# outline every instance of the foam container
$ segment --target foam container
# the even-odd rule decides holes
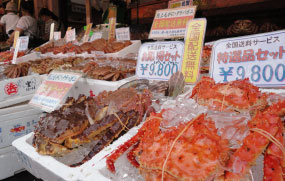
[[[22,105],[20,105],[6,108],[0,109],[0,148],[5,148],[3,147],[11,146],[12,142],[13,141],[18,138],[31,132],[34,130],[34,126],[36,125],[40,118],[40,116],[43,112],[43,111],[32,108],[30,105],[26,104]]]
[[[10,147],[7,147],[0,149],[0,180],[13,176],[14,174],[23,170],[23,166],[22,165],[20,161],[19,163],[18,157],[17,157],[15,148],[12,146],[8,146]]]
[[[37,88],[38,88],[41,83],[42,79],[38,74],[33,74],[35,75],[31,75],[17,78],[13,79],[9,79],[0,81],[0,90],[2,90],[2,94],[0,94],[0,108],[6,107],[29,100],[31,99]]]
[[[139,49],[141,45],[141,41],[139,40],[133,40],[131,41],[132,43],[133,44],[126,47],[118,52],[114,53],[109,53],[104,55],[111,57],[124,57],[129,54],[132,53],[138,53]]]

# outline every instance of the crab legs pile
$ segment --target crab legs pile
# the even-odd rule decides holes
[[[193,88],[192,95],[188,98],[192,98],[199,104],[205,106],[211,111],[224,112],[239,114],[245,112],[250,112],[251,118],[247,124],[249,132],[243,141],[240,147],[236,149],[231,148],[228,140],[220,136],[213,120],[205,114],[200,114],[194,119],[183,122],[176,126],[165,129],[161,123],[164,121],[163,112],[168,110],[163,110],[159,113],[153,113],[150,115],[134,137],[119,147],[107,157],[106,163],[109,170],[114,173],[115,169],[114,163],[125,151],[130,150],[127,156],[128,160],[139,170],[142,176],[147,180],[244,180],[250,171],[251,166],[255,164],[257,158],[264,153],[264,175],[263,180],[281,181],[285,179],[284,175],[285,171],[284,128],[285,104],[285,98],[281,96],[263,93],[256,87],[250,84],[248,80],[239,80],[227,83],[216,84],[213,79],[205,77]]]

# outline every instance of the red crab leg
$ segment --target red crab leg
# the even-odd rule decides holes
[[[280,160],[279,158],[273,155],[270,155],[266,153],[264,157],[264,176],[263,180],[266,181],[281,181],[283,180],[282,175],[282,169],[281,165]]]
[[[114,173],[115,172],[115,168],[114,163],[121,155],[133,145],[137,143],[143,135],[144,131],[138,131],[138,133],[133,137],[126,142],[122,145],[120,145],[112,154],[107,157],[106,162],[107,167],[110,171]]]
[[[127,157],[130,162],[134,167],[139,168],[140,165],[139,164],[136,159],[136,157],[134,153],[138,147],[140,142],[137,142],[133,147],[129,153],[128,152]]]

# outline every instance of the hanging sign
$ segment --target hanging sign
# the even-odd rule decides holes
[[[76,34],[75,29],[76,28],[72,29],[66,32],[66,41],[68,42],[77,40],[76,39]]]
[[[181,66],[183,58],[184,43],[179,41],[173,41],[169,42],[164,42],[146,43],[141,46],[139,52],[137,65],[136,70],[136,74],[138,78],[146,79],[163,80],[167,80],[176,72],[181,70]]]
[[[75,83],[78,81],[82,74],[70,72],[64,72],[52,71],[48,76],[46,80],[44,80],[29,103],[33,106],[41,108],[43,111],[50,112],[56,109],[60,106],[60,104],[62,101],[66,96]]]
[[[52,22],[50,29],[50,36],[49,41],[53,40],[54,36],[54,28],[55,24],[53,23]]]
[[[13,48],[16,48],[16,44],[19,37],[19,31],[15,31],[14,38]]]
[[[153,22],[149,36],[149,39],[158,39],[177,38],[183,38],[185,34],[186,26],[187,22],[192,19],[194,18],[196,10],[196,6],[188,6],[190,7],[186,7],[171,9],[157,10]]]
[[[192,6],[193,4],[193,0],[172,0],[170,1],[169,1],[168,6],[169,10],[171,8],[176,8],[184,6]]]
[[[117,28],[116,31],[116,40],[119,41],[130,40],[130,28],[128,27],[124,27],[126,28]]]
[[[103,32],[93,32],[93,34],[90,39],[90,42],[98,39],[101,39],[103,35]]]
[[[250,82],[259,87],[280,87],[285,85],[285,31],[278,31],[274,32],[253,35],[221,40],[218,41],[214,44],[212,52],[210,74],[216,82],[226,82],[241,79],[249,78]]]
[[[89,23],[86,28],[86,30],[83,38],[83,42],[87,42],[89,39],[90,29],[91,31],[92,25],[94,23]]]
[[[55,31],[54,34],[54,40],[58,40],[61,39],[61,32],[59,31]]]
[[[202,52],[203,48],[204,38],[206,27],[207,22],[205,18],[201,18],[197,19],[194,19],[189,21],[187,25],[187,30],[185,36],[185,45],[183,63],[182,68],[182,72],[185,78],[185,83],[193,84],[197,81],[199,74],[200,67],[200,63],[202,56]]]
[[[115,33],[116,23],[116,19],[114,16],[113,18],[109,18],[109,27],[108,40],[114,40],[115,38]]]

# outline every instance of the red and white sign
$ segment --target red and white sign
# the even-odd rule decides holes
[[[30,102],[29,104],[33,105],[33,106],[41,108],[43,111],[50,112],[58,108],[59,107],[61,102],[65,97],[73,86],[79,79],[82,75],[78,73],[68,72],[62,72],[52,71],[48,76],[46,80],[42,83]]]
[[[18,93],[18,85],[13,82],[9,82],[11,83],[7,83],[4,88],[6,94],[10,96],[10,95],[14,95]]]
[[[212,50],[210,75],[213,77],[216,82],[226,82],[241,79],[249,78],[250,82],[259,87],[284,87],[285,83],[285,31],[278,31],[267,33],[220,40],[215,43]]]
[[[158,39],[177,38],[183,38],[185,34],[187,22],[192,19],[194,18],[196,10],[196,6],[188,6],[190,7],[186,7],[171,9],[157,10],[153,22],[149,36],[149,39]]]

